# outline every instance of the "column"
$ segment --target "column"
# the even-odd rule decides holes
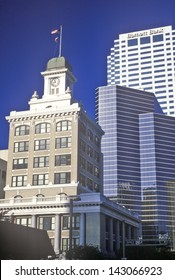
[[[54,247],[55,253],[59,253],[60,249],[60,241],[61,235],[60,237],[61,233],[61,223],[60,214],[56,214],[55,217],[55,240]]]
[[[115,237],[116,241],[116,249],[119,250],[120,248],[120,223],[118,219],[115,224],[116,230],[115,229],[116,235]]]
[[[132,237],[131,236],[131,225],[128,224],[127,231],[127,235],[128,241],[131,241]]]
[[[37,222],[36,224],[37,218],[36,220],[36,215],[32,215],[31,222],[31,227],[36,228],[37,228]]]
[[[113,248],[113,220],[110,216],[109,223],[109,250],[110,254],[113,254],[114,253]]]
[[[125,230],[126,232],[125,228],[126,224],[125,226],[125,221],[122,221],[122,259],[126,259],[125,254],[125,239],[126,233]]]
[[[80,245],[84,246],[85,244],[85,214],[83,213],[81,213],[80,218]]]

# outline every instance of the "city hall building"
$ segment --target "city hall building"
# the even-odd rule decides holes
[[[168,115],[175,116],[175,41],[175,30],[172,30],[172,25],[163,27],[122,34],[119,35],[119,39],[114,40],[114,46],[110,49],[110,54],[107,58],[107,84],[111,86],[115,84],[132,88],[139,89],[155,93],[155,94],[164,113]]]
[[[103,157],[101,151],[101,139],[104,133],[100,126],[90,119],[84,109],[73,97],[73,86],[76,80],[71,67],[63,56],[49,60],[45,71],[41,73],[44,78],[44,92],[41,99],[35,91],[29,102],[30,110],[17,112],[13,110],[7,118],[10,127],[7,170],[6,185],[4,189],[5,193],[5,199],[0,200],[0,210],[12,222],[26,226],[47,230],[50,239],[56,253],[64,251],[71,247],[88,244],[96,246],[103,251],[111,254],[120,249],[127,239],[137,241],[139,232],[140,224],[138,217],[124,207],[110,201],[103,194]]]

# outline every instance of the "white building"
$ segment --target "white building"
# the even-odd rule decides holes
[[[72,240],[72,246],[89,244],[97,246],[104,252],[114,253],[121,245],[121,240],[130,239],[136,240],[138,236],[139,219],[126,209],[106,199],[103,195],[103,158],[101,152],[101,139],[104,131],[89,117],[83,108],[73,97],[73,85],[76,80],[73,74],[72,69],[64,57],[50,59],[45,72],[41,72],[44,78],[44,93],[41,99],[35,91],[29,103],[30,109],[26,111],[11,112],[7,119],[10,125],[8,156],[7,177],[5,189],[5,199],[0,200],[0,210],[15,223],[46,230],[53,245],[56,253],[67,250]]]
[[[161,28],[138,31],[119,35],[119,39],[114,40],[114,46],[111,50],[110,54],[107,59],[107,81],[108,85],[113,85],[115,84],[151,92],[155,93],[155,94],[164,113],[171,116],[175,115],[175,30],[172,30],[172,26],[159,27]]]

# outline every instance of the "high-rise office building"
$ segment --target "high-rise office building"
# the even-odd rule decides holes
[[[154,94],[137,90],[129,88],[113,85],[98,88],[96,92],[96,117],[97,123],[101,126],[105,133],[102,139],[103,165],[103,170],[104,176],[103,180],[104,188],[104,194],[112,199],[117,198],[118,202],[135,211],[139,211],[140,205],[140,161],[139,138],[139,120],[138,118],[139,114],[150,112],[154,112],[156,105],[156,99]]]
[[[104,194],[114,200],[128,208],[138,212],[140,214],[143,225],[143,238],[144,242],[159,243],[167,244],[170,239],[172,245],[174,226],[174,202],[175,156],[173,144],[175,135],[175,121],[174,117],[164,115],[153,93],[152,93],[115,85],[109,85],[97,89],[96,94],[96,116],[97,122],[105,132],[105,134],[102,139],[102,149],[104,161]]]
[[[139,115],[140,145],[140,157],[141,179],[142,209],[142,214],[143,236],[145,239],[149,240],[153,239],[158,240],[162,243],[166,242],[170,239],[172,241],[171,245],[175,248],[174,244],[175,236],[175,203],[175,159],[174,142],[175,132],[175,118],[153,113],[148,113]]]
[[[111,49],[110,54],[107,59],[107,84],[111,86],[115,84],[143,90],[155,93],[155,94],[164,113],[168,115],[175,116],[175,30],[172,30],[171,26],[160,27],[160,28],[139,31],[119,35],[119,39],[114,40],[114,47]]]
[[[112,202],[103,196],[103,158],[101,152],[101,138],[104,133],[100,126],[91,119],[80,104],[73,98],[73,87],[75,80],[70,64],[62,56],[48,60],[46,69],[42,74],[44,78],[44,94],[40,99],[36,91],[29,102],[30,109],[25,111],[12,111],[7,118],[10,126],[7,173],[6,185],[4,189],[5,193],[5,199],[0,200],[0,212],[5,213],[5,217],[18,224],[46,230],[57,254],[77,245],[91,244],[99,247],[102,251],[112,254],[122,246],[121,240],[125,240],[125,234],[128,239],[137,239],[138,231],[140,224],[138,217],[119,205]]]

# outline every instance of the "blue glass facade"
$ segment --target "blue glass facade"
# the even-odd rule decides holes
[[[118,200],[117,202],[134,211],[140,212],[141,195],[140,180],[140,161],[139,138],[139,114],[154,111],[154,95],[150,93],[114,85],[97,88],[96,93],[96,120],[105,132],[105,134],[102,139],[102,151],[104,159],[104,194],[112,199]]]
[[[152,93],[114,85],[101,87],[96,90],[96,120],[105,133],[102,139],[102,150],[104,161],[104,194],[114,200],[126,207],[140,214],[142,221],[142,232],[144,242],[153,243],[161,243],[166,244],[170,241],[175,240],[175,153],[174,145],[175,133],[175,118],[164,115],[155,97]]]
[[[154,239],[164,243],[168,242],[169,238],[173,240],[174,238],[173,234],[175,227],[175,151],[174,147],[175,131],[175,118],[152,113],[139,115],[140,133],[140,149],[141,171],[142,216],[143,228],[143,237],[147,240]]]

